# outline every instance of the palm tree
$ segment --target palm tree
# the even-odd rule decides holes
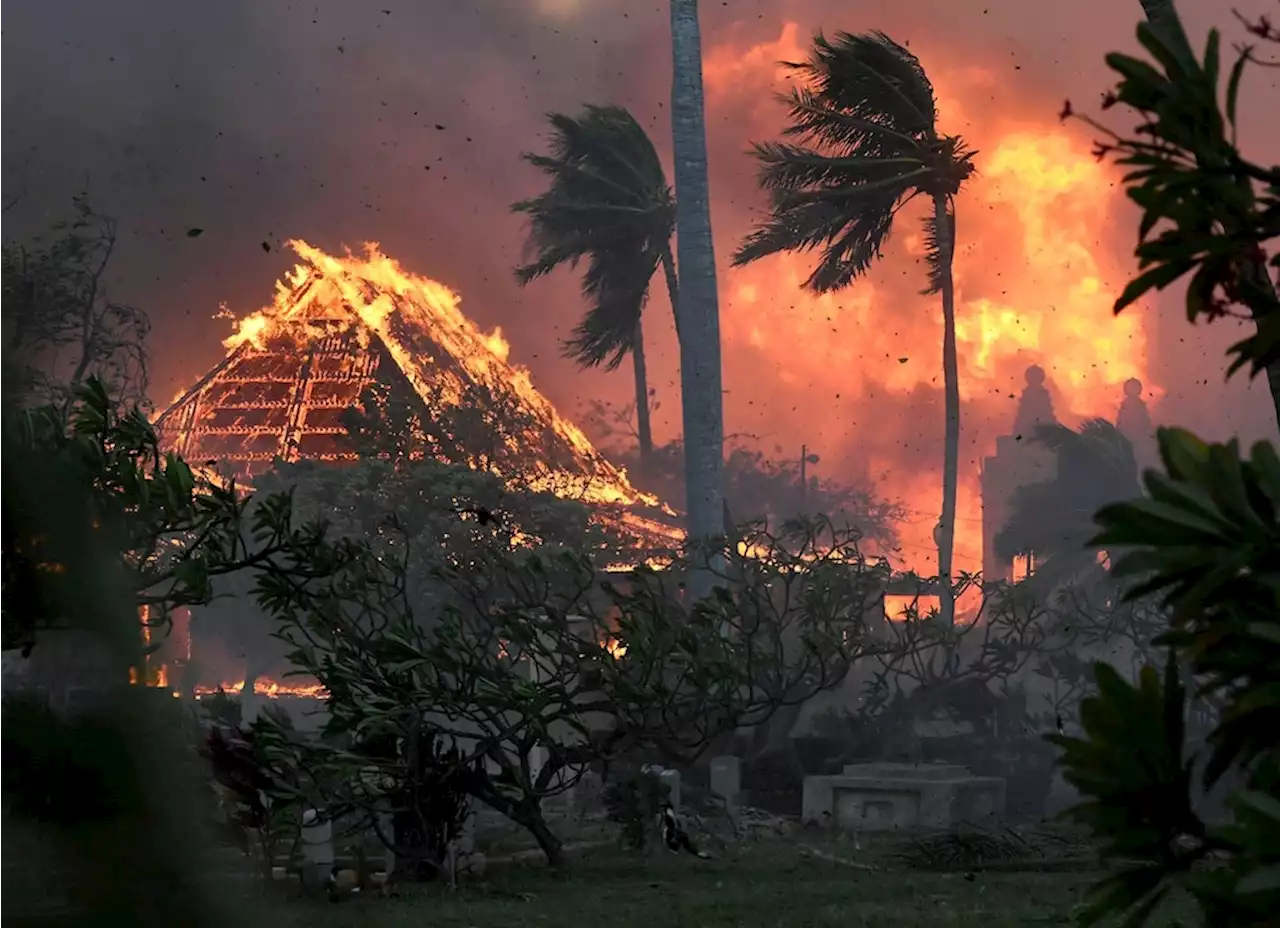
[[[927,293],[941,294],[943,314],[943,356],[945,403],[945,444],[942,511],[936,533],[943,619],[950,622],[955,614],[951,578],[956,500],[960,415],[952,265],[955,237],[954,198],[973,171],[973,154],[959,137],[939,135],[934,90],[918,58],[881,32],[858,35],[839,33],[830,42],[819,32],[808,61],[785,65],[806,80],[789,94],[791,124],[784,132],[803,144],[765,143],[753,146],[761,167],[759,183],[773,197],[770,215],[743,243],[733,260],[739,266],[778,252],[822,249],[821,259],[803,286],[819,294],[851,285],[880,255],[899,209],[918,195],[930,198],[933,210],[926,220],[929,271]]]
[[[1139,468],[1131,441],[1114,425],[1103,418],[1087,421],[1076,431],[1057,423],[1038,426],[1031,439],[1051,450],[1056,458],[1056,473],[1052,479],[1019,487],[1011,496],[1009,517],[994,541],[997,555],[1006,562],[1019,555],[1031,553],[1037,561],[1033,580],[1047,592],[1062,582],[1077,577],[1097,563],[1095,552],[1087,543],[1098,531],[1092,516],[1105,505],[1142,496]]]
[[[681,280],[676,305],[680,336],[683,430],[685,450],[688,535],[696,551],[698,544],[722,537],[725,532],[723,486],[723,405],[717,282],[710,214],[700,35],[697,0],[670,0],[673,66],[672,119],[678,260]],[[713,580],[709,570],[695,570],[689,582],[691,596],[699,598],[709,592]]]
[[[614,371],[629,354],[634,362],[638,438],[642,462],[648,459],[652,449],[649,395],[643,339],[642,316],[652,276],[661,264],[674,307],[676,299],[676,274],[670,243],[675,223],[675,204],[658,155],[649,137],[626,109],[614,106],[587,106],[578,118],[556,113],[548,116],[553,130],[549,156],[527,153],[521,156],[548,176],[551,186],[540,196],[513,204],[512,209],[530,217],[526,253],[532,260],[515,271],[521,286],[566,263],[575,267],[584,257],[588,263],[581,286],[589,307],[565,345],[565,354],[584,368],[601,367]]]

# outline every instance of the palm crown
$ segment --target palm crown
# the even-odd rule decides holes
[[[584,257],[588,263],[581,285],[590,307],[565,344],[566,353],[584,366],[616,368],[635,346],[640,318],[647,299],[650,280],[669,248],[674,226],[674,199],[652,141],[628,111],[617,106],[588,106],[578,118],[556,113],[549,116],[553,131],[549,155],[526,153],[522,157],[549,177],[551,185],[541,196],[515,203],[512,210],[528,214],[530,227],[526,248],[528,263],[516,269],[517,278],[522,285],[566,263],[575,268]]]
[[[830,41],[819,33],[808,61],[784,65],[807,80],[786,95],[791,121],[784,134],[798,138],[803,144],[757,143],[753,152],[762,164],[759,182],[772,196],[771,214],[743,243],[733,258],[736,266],[779,252],[823,248],[822,259],[804,285],[819,293],[842,288],[863,273],[880,254],[898,210],[917,195],[951,198],[973,171],[973,154],[959,137],[937,135],[937,111],[932,85],[916,56],[881,32],[864,35],[839,33]],[[937,289],[943,261],[932,216],[928,227],[931,290]]]

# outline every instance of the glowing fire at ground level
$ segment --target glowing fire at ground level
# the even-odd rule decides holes
[[[256,680],[252,691],[254,695],[272,698],[287,696],[302,698],[323,699],[327,697],[327,691],[318,683],[286,683],[267,678]],[[220,693],[228,695],[243,695],[245,684],[244,680],[233,682],[225,682],[216,686],[198,686],[194,688],[194,698],[198,700],[206,696],[212,696]]]

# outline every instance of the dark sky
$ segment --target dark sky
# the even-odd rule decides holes
[[[556,355],[579,307],[575,281],[566,273],[521,293],[510,277],[524,231],[506,207],[537,190],[537,177],[516,155],[540,147],[545,113],[603,101],[632,107],[667,156],[670,74],[666,4],[656,0],[353,0],[192,2],[45,0],[5,7],[3,78],[4,199],[25,190],[21,204],[6,214],[5,239],[38,229],[65,213],[73,193],[83,188],[123,229],[112,294],[145,307],[155,322],[153,396],[161,405],[220,357],[228,322],[212,319],[222,301],[242,315],[269,301],[272,284],[292,263],[279,246],[265,254],[260,244],[298,236],[329,250],[373,239],[409,269],[441,280],[462,293],[464,310],[485,327],[501,325],[537,384],[571,415],[585,397],[627,398],[630,374],[577,373]],[[846,0],[703,0],[714,217],[721,265],[759,206],[746,144],[776,134],[782,120],[774,62],[816,29],[884,29],[919,52],[939,88],[945,126],[976,141],[986,183],[960,204],[959,285],[972,365],[966,411],[968,482],[996,434],[1007,429],[1026,363],[1044,362],[1061,389],[1070,385],[1067,370],[1111,349],[1094,341],[1069,342],[1077,328],[1053,294],[1074,281],[1083,264],[1048,271],[1018,250],[1084,248],[1102,286],[1094,309],[1121,285],[1135,222],[1117,193],[1095,201],[1082,173],[1031,203],[1022,184],[1028,156],[1045,161],[1037,176],[1055,184],[1058,144],[1074,145],[1075,172],[1087,171],[1087,137],[1062,135],[1054,116],[1066,96],[1087,108],[1111,81],[1100,61],[1107,50],[1132,47],[1138,0],[902,0],[894,5]],[[828,472],[883,474],[906,451],[927,461],[921,472],[932,487],[940,431],[933,304],[920,300],[910,237],[900,233],[901,248],[862,290],[834,304],[798,303],[778,265],[722,277],[728,427],[760,434],[765,445],[821,447]],[[1146,342],[1133,363],[1151,386],[1158,419],[1188,424],[1219,438],[1233,431],[1253,439],[1275,429],[1262,385],[1222,384],[1222,351],[1236,333],[1188,326],[1173,292],[1115,337]],[[649,329],[661,431],[679,420],[667,301],[658,292]],[[1263,128],[1258,114],[1275,101],[1277,70],[1255,71],[1244,99],[1246,145],[1258,160],[1276,162],[1280,127]],[[1046,320],[1013,349],[977,347],[983,320],[997,318],[1000,297]],[[1112,415],[1125,362],[1057,397],[1066,412]],[[1269,1],[1185,0],[1197,44],[1210,23],[1238,37],[1230,6],[1248,13],[1274,7]],[[929,525],[937,504],[916,485],[898,484]]]

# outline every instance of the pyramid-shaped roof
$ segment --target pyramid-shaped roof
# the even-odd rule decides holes
[[[499,330],[487,336],[462,314],[457,295],[440,283],[408,273],[371,243],[362,255],[332,256],[301,241],[288,243],[302,260],[277,286],[273,304],[240,321],[237,333],[225,341],[229,354],[158,417],[156,424],[165,446],[198,465],[213,461],[245,482],[270,469],[275,458],[343,462],[358,458],[342,419],[371,386],[411,402],[457,404],[488,396],[518,410],[519,430],[500,438],[546,489],[590,503],[618,505],[632,510],[626,521],[633,522],[641,510],[668,509],[631,486],[626,474],[598,453],[584,434],[532,386],[527,370],[507,363],[507,345]]]

